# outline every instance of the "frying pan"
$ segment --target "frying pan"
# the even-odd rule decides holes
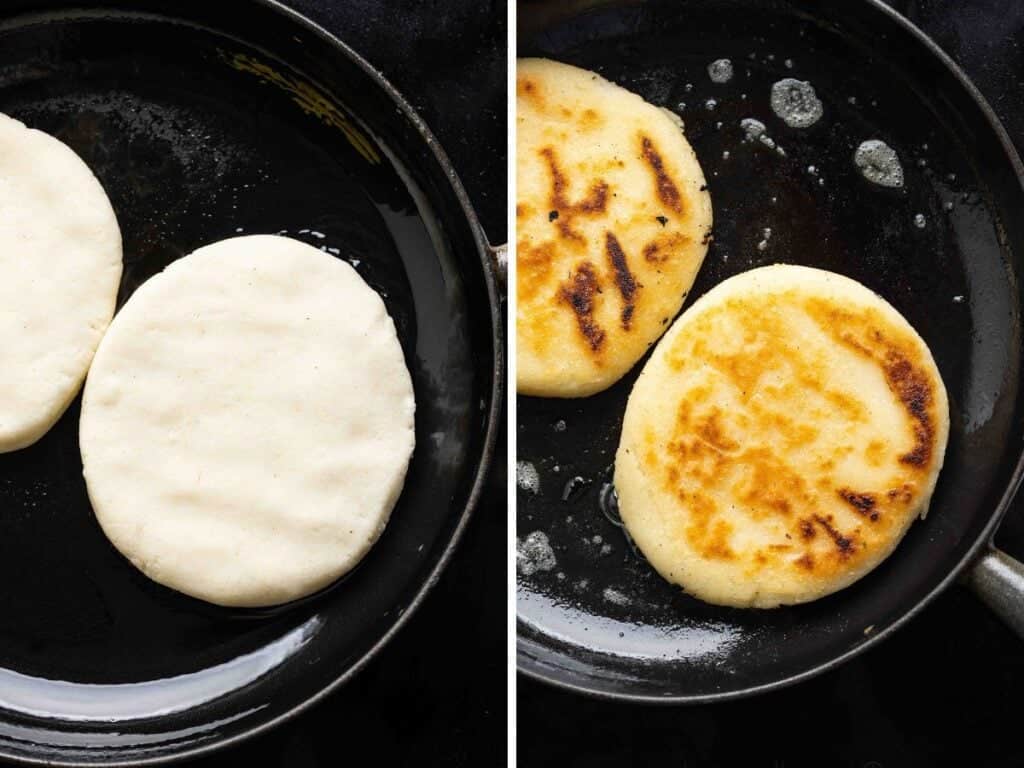
[[[212,607],[151,583],[115,552],[96,525],[86,497],[77,442],[78,401],[41,442],[0,460],[0,756],[28,762],[68,764],[142,764],[206,752],[279,723],[354,675],[385,644],[433,586],[467,523],[493,451],[503,383],[497,267],[454,171],[426,127],[377,71],[332,36],[274,2],[247,0],[73,3],[19,0],[0,4],[0,110],[61,138],[84,158],[108,191],[124,235],[125,265],[119,303],[152,274],[201,245],[240,233],[285,233],[347,260],[383,298],[396,325],[415,387],[417,444],[401,498],[381,539],[355,571],[316,597],[275,610],[251,611]]]
[[[992,111],[952,61],[910,23],[876,0],[845,3],[732,0],[669,2],[520,4],[519,55],[545,56],[591,69],[680,114],[707,178],[714,208],[714,240],[686,305],[731,275],[774,262],[808,264],[852,276],[885,297],[906,316],[932,349],[951,399],[951,433],[944,466],[927,518],[915,523],[892,556],[857,584],[815,603],[766,611],[728,609],[702,603],[664,582],[631,546],[618,521],[611,488],[612,466],[626,400],[644,361],[610,390],[583,400],[518,398],[517,455],[539,475],[539,489],[527,482],[517,491],[519,539],[545,534],[556,562],[521,572],[518,587],[518,666],[522,673],[569,689],[601,696],[651,702],[703,702],[743,696],[787,685],[833,667],[891,634],[960,576],[1019,633],[1024,634],[1024,569],[992,545],[993,535],[1021,480],[1022,392],[1020,387],[1024,169]],[[790,129],[770,110],[770,85],[786,76],[810,81],[824,105],[824,117],[809,129]],[[852,160],[855,148],[866,139],[881,139],[897,151],[906,182],[901,190],[885,189],[862,179]],[[742,138],[741,119],[759,118],[786,155]],[[720,57],[732,60],[735,77],[725,85],[711,82],[706,67]]]

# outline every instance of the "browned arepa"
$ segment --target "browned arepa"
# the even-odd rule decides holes
[[[869,572],[891,553],[917,517],[925,515],[943,461],[950,425],[945,387],[927,345],[896,309],[859,283],[837,274],[807,267],[776,265],[752,270],[721,283],[687,309],[659,343],[630,394],[616,460],[615,481],[623,523],[645,556],[662,576],[702,600],[728,606],[765,608],[810,601],[844,588]]]
[[[552,397],[584,397],[605,389],[621,378],[662,334],[679,311],[705,256],[712,223],[711,204],[701,167],[683,133],[679,118],[589,71],[545,59],[522,59],[517,62],[517,191],[516,195],[517,387],[519,394]]]

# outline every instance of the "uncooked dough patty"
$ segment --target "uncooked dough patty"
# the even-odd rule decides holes
[[[122,270],[121,237],[115,215],[103,188],[83,161],[68,147],[55,138],[0,113],[0,453],[25,447],[40,439],[61,416],[79,390],[97,346],[113,314]]]
[[[399,496],[414,443],[414,395],[395,328],[380,297],[344,262],[297,241],[275,236],[246,236],[200,248],[141,285],[113,321],[98,350],[84,390],[80,437],[85,479],[98,522],[117,549],[154,581],[210,602],[230,606],[266,606],[299,598],[322,588],[354,567],[380,535]]]
[[[630,394],[616,460],[615,479],[622,519],[642,552],[663,577],[703,600],[724,605],[766,607],[810,601],[840,589],[862,577],[891,553],[916,517],[926,512],[943,460],[948,434],[948,404],[943,382],[925,342],[892,306],[860,284],[841,275],[803,267],[779,265],[752,270],[721,283],[685,312],[660,342]]]
[[[678,312],[704,258],[712,221],[711,205],[702,171],[676,117],[590,71],[543,59],[523,59],[517,63],[517,389],[520,394],[553,397],[583,397],[608,388],[632,368]]]

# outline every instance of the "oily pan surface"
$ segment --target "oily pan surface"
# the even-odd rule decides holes
[[[948,390],[951,429],[944,467],[924,526],[913,525],[895,555],[849,589],[810,604],[764,612],[708,606],[667,583],[630,547],[608,498],[625,405],[640,365],[604,393],[574,402],[518,398],[518,459],[536,473],[536,481],[518,488],[517,537],[523,543],[541,533],[551,557],[519,571],[520,666],[558,679],[631,694],[718,695],[803,673],[865,643],[931,592],[989,522],[1017,461],[1009,436],[1015,427],[1020,331],[1013,245],[1020,235],[1000,207],[1021,193],[999,148],[977,143],[993,135],[961,88],[912,41],[881,47],[876,28],[826,10],[826,24],[788,9],[747,3],[696,3],[683,15],[670,3],[580,13],[564,24],[521,15],[520,56],[549,56],[597,71],[657,104],[679,109],[705,172],[715,207],[714,239],[686,306],[730,275],[780,261],[826,268],[857,280],[890,301],[928,343]],[[775,116],[769,103],[772,84],[787,77],[810,81],[823,105],[823,118],[807,129],[791,129]],[[870,138],[882,139],[898,153],[906,179],[901,190],[885,189],[866,181],[851,161],[857,145]],[[746,118],[760,119],[785,155],[747,137],[740,124]],[[735,75],[729,83],[712,83],[706,67],[720,57],[732,60]],[[947,100],[933,99],[937,82],[951,88]]]

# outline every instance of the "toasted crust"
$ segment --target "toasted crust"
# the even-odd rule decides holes
[[[544,59],[523,59],[517,63],[517,389],[522,394],[555,397],[583,397],[605,389],[624,375],[665,329],[680,308],[706,253],[711,224],[711,205],[700,166],[675,117],[591,72]]]
[[[724,282],[703,297],[676,322],[658,346],[631,392],[616,460],[615,482],[623,521],[643,553],[662,576],[708,602],[733,606],[772,607],[809,601],[841,589],[866,574],[891,553],[916,516],[925,514],[943,461],[948,433],[948,402],[943,382],[926,344],[894,308],[860,284],[832,272],[778,264],[748,272]]]

